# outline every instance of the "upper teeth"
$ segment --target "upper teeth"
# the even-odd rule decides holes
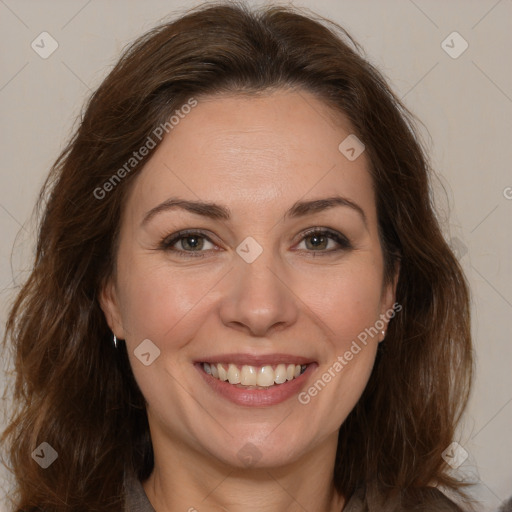
[[[274,368],[269,365],[260,367],[244,365],[240,368],[234,364],[225,364],[203,363],[203,370],[210,375],[223,381],[229,381],[230,384],[239,384],[247,386],[255,386],[268,387],[277,384],[281,384],[297,377],[305,370],[305,366],[290,364],[279,364]]]

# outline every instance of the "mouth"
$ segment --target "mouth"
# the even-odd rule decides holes
[[[265,365],[261,366],[247,365],[239,365],[232,363],[209,363],[205,362],[201,363],[203,371],[214,378],[242,389],[264,389],[275,386],[284,384],[297,378],[305,372],[308,365],[302,364],[302,365],[291,363],[282,363],[275,365]]]
[[[283,354],[275,354],[264,356],[255,356],[244,354],[226,354],[222,356],[207,356],[204,360],[195,362],[194,364],[203,380],[214,394],[227,399],[236,405],[249,406],[266,406],[275,405],[293,397],[304,387],[318,365],[315,361],[302,357]]]

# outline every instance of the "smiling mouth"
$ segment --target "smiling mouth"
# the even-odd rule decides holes
[[[275,365],[254,366],[250,365],[245,365],[239,366],[232,363],[210,363],[202,362],[201,366],[204,372],[214,378],[228,383],[236,387],[247,389],[267,389],[271,387],[286,383],[299,377],[307,369],[308,365],[299,365],[291,363],[287,364],[283,363]]]

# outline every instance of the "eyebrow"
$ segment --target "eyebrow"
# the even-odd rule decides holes
[[[205,217],[215,220],[222,220],[227,221],[231,219],[231,212],[229,208],[215,203],[180,199],[171,197],[150,210],[145,214],[140,226],[143,226],[159,213],[175,209],[180,209]],[[298,201],[284,214],[284,219],[291,218],[298,218],[330,209],[341,206],[350,208],[358,213],[367,228],[367,218],[363,209],[356,203],[349,199],[339,196],[330,197],[306,201]]]

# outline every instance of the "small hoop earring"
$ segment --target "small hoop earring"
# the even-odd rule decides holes
[[[113,338],[113,342],[115,350],[116,349],[118,348],[117,339],[116,335],[114,333]]]

